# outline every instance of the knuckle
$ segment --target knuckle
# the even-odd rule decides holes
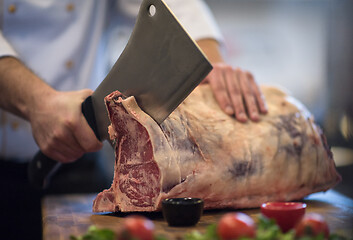
[[[255,81],[252,73],[248,71],[245,71],[245,73],[249,79],[253,80],[254,81]]]
[[[216,94],[220,94],[225,91],[225,88],[222,84],[218,83],[214,83],[212,86],[213,90]]]
[[[58,129],[54,130],[52,134],[50,139],[48,140],[48,144],[53,145],[54,145],[59,141],[65,137],[64,131],[61,129]]]
[[[245,72],[240,68],[238,66],[235,70],[235,72],[239,74],[243,74]]]
[[[236,97],[240,95],[241,95],[241,90],[237,84],[233,83],[231,86],[233,87],[229,88],[229,92],[231,96],[235,96]]]
[[[70,116],[68,117],[64,120],[64,125],[70,129],[73,130],[77,129],[78,125],[77,122],[74,117]]]
[[[239,89],[233,89],[231,94],[232,98],[239,99],[237,98],[241,97],[241,93]]]
[[[224,71],[228,72],[229,73],[233,72],[233,67],[229,65],[225,65],[227,66],[224,66]]]
[[[255,80],[253,79],[255,78],[249,77],[248,76],[248,80],[250,84],[256,88],[257,88],[257,85]]]
[[[234,71],[235,76],[238,80],[240,78],[241,70],[238,68],[237,67]]]
[[[252,91],[248,88],[247,87],[243,89],[243,93],[244,97],[249,98],[253,97],[252,96]]]
[[[48,153],[49,153],[54,150],[56,145],[57,145],[57,141],[55,137],[50,137],[52,138],[47,139],[45,143],[43,144],[42,148],[41,148],[43,152]]]

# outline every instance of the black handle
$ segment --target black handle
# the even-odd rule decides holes
[[[88,96],[82,104],[81,109],[81,110],[87,122],[94,132],[98,140],[102,141],[102,140],[99,134],[96,121],[95,112],[93,107],[92,98],[90,95],[89,98]]]
[[[28,169],[28,177],[31,185],[38,189],[45,189],[49,185],[51,177],[55,174],[61,165],[62,164],[50,158],[45,155],[40,151],[39,151],[32,160],[29,164]],[[93,130],[99,140],[100,140],[95,119],[91,95],[82,103],[81,108],[82,112],[86,119],[89,125]]]
[[[33,161],[29,162],[28,169],[28,177],[31,185],[36,188],[39,189],[45,189],[49,184],[51,177],[54,175],[61,165],[62,164],[50,158],[45,155],[40,151],[34,156]]]

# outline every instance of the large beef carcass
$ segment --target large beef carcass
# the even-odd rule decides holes
[[[111,124],[109,131],[111,138],[116,142],[114,178],[111,188],[98,194],[93,204],[93,212],[160,211],[161,199],[175,197],[196,197],[204,199],[205,209],[218,208],[247,208],[258,207],[265,201],[287,201],[300,199],[311,193],[327,190],[335,185],[341,179],[336,170],[332,155],[321,129],[315,124],[312,116],[303,105],[277,88],[269,87],[262,87],[269,109],[268,115],[263,115],[258,123],[251,122],[241,123],[222,111],[215,100],[209,85],[200,85],[160,126],[138,107],[134,97],[123,99],[119,92],[114,92],[105,98]]]

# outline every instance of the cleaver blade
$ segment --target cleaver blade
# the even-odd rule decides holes
[[[109,140],[108,128],[110,124],[104,100],[107,95],[114,91],[118,90],[126,96],[134,96],[140,108],[148,114],[159,124],[177,107],[208,74],[212,70],[212,66],[194,41],[190,37],[167,6],[162,0],[143,0],[137,18],[132,34],[124,50],[108,74],[91,96],[82,103],[82,112],[91,128],[100,141]],[[47,187],[51,177],[62,164],[49,158],[39,151],[28,165],[28,175],[31,185],[42,190]]]
[[[161,0],[144,0],[141,5],[135,26],[128,42],[124,50],[102,83],[100,84],[91,97],[96,125],[96,134],[100,140],[109,139],[107,128],[110,123],[103,98],[115,90],[119,90],[124,96],[134,96],[141,109],[149,115],[159,124],[178,106],[207,75],[211,71],[212,66],[194,41],[186,32],[165,3]],[[91,128],[95,129],[93,123]]]

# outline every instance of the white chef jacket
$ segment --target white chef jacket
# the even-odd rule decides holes
[[[19,58],[35,73],[54,88],[63,91],[70,91],[85,88],[95,89],[115,61],[125,45],[134,23],[135,18],[142,0],[122,0],[118,1],[96,0],[0,0],[0,56],[14,56]],[[20,162],[27,161],[39,150],[32,136],[30,124],[26,121],[0,109],[0,159],[9,159]],[[191,36],[196,40],[204,38],[212,38],[220,41],[222,37],[209,10],[202,0],[164,0],[168,5]],[[119,26],[124,30],[119,32]]]

